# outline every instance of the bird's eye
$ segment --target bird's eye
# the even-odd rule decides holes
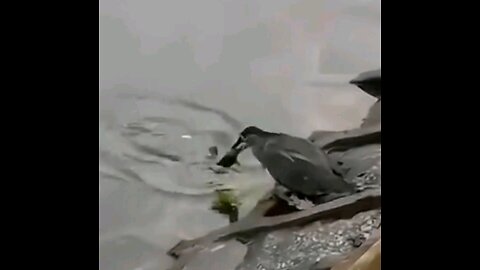
[[[240,139],[243,141],[247,140],[246,139],[246,137],[242,134],[240,134]]]

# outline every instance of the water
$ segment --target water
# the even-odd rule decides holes
[[[209,210],[216,185],[235,186],[245,194],[266,189],[272,182],[248,153],[239,160],[247,169],[240,173],[216,175],[207,169],[211,162],[206,157],[210,146],[218,146],[220,155],[233,143],[240,129],[247,125],[257,125],[265,129],[306,137],[314,130],[338,130],[357,127],[375,100],[346,82],[358,73],[380,67],[380,1],[326,0],[291,1],[281,0],[247,1],[206,1],[100,0],[100,258],[100,270],[166,269],[173,261],[164,253],[179,240],[197,237],[229,223],[227,218]]]

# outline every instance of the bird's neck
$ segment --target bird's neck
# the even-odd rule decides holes
[[[260,136],[263,137],[267,138],[271,137],[274,137],[282,135],[281,133],[276,133],[264,131],[264,133]]]

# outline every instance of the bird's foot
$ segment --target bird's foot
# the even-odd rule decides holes
[[[301,210],[305,210],[311,208],[315,206],[315,204],[307,198],[306,197],[301,199],[295,194],[293,194],[290,196],[290,200],[297,209]]]
[[[276,185],[274,188],[273,193],[273,195],[279,199],[283,200],[290,204],[290,194],[289,196],[290,191],[289,191],[285,188],[281,186]]]
[[[310,208],[314,206],[314,204],[304,196],[296,194],[281,186],[276,186],[273,193],[277,198],[287,202],[287,204],[296,208],[299,210],[304,210]]]

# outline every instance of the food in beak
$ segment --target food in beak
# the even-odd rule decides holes
[[[237,158],[240,152],[235,149],[231,148],[217,163],[217,165],[228,168],[229,167],[233,166],[236,163],[238,163]]]
[[[221,158],[219,162],[217,162],[217,165],[228,168],[232,166],[236,163],[238,163],[237,158],[240,153],[247,148],[247,144],[244,142],[244,138],[240,136],[238,139],[227,153]]]

